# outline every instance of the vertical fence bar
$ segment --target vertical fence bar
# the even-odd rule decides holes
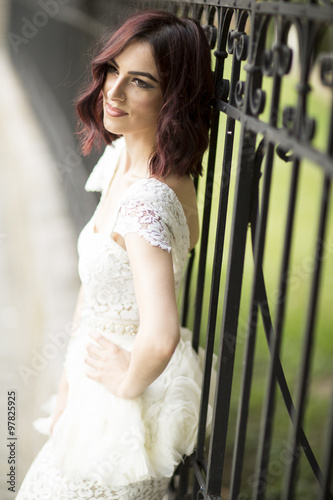
[[[226,292],[224,303],[220,342],[217,381],[211,438],[208,457],[207,488],[209,492],[216,495],[220,494],[225,453],[232,381],[236,342],[238,320],[247,230],[251,198],[251,191],[247,187],[252,184],[253,160],[253,153],[255,145],[255,135],[243,127],[240,141],[242,149],[238,164],[232,226],[226,282],[225,288]]]
[[[321,486],[321,491],[320,495],[319,500],[332,500],[333,496],[331,492],[331,486],[333,475],[333,392],[332,392],[330,409],[328,417],[327,433],[326,440],[326,448],[324,458],[324,468],[323,480]]]
[[[216,495],[220,495],[224,465],[233,374],[237,335],[238,320],[247,234],[247,229],[250,216],[252,192],[251,188],[254,169],[256,134],[248,130],[243,121],[240,139],[240,152],[238,161],[231,233],[225,291],[220,341],[217,380],[213,418],[212,431],[208,456],[208,463],[206,484],[208,492]],[[241,37],[247,18],[246,12],[238,13],[239,24],[233,32],[233,48],[238,60],[247,59],[248,51],[244,50],[246,45],[243,37],[242,51],[237,51],[235,36]],[[251,114],[249,102],[250,95],[249,76],[245,87],[244,112]],[[254,28],[254,20],[252,16],[251,35],[251,42],[257,37]],[[253,57],[252,51],[250,51],[249,60]],[[235,92],[235,103],[239,94]]]
[[[180,316],[181,320],[180,321],[183,326],[187,324],[188,310],[189,312],[190,287],[192,275],[194,259],[195,259],[195,249],[192,249],[187,265],[186,276],[184,280],[184,287],[182,301],[181,312]]]
[[[222,173],[222,179],[220,193],[219,215],[218,217],[213,264],[211,291],[208,318],[208,324],[206,338],[204,372],[202,391],[204,396],[201,402],[197,451],[197,458],[199,462],[203,462],[204,454],[205,432],[207,416],[207,411],[210,381],[210,376],[212,364],[214,346],[216,319],[217,315],[221,270],[223,255],[223,249],[225,230],[230,174],[232,156],[232,139],[234,138],[229,136],[231,143],[231,148],[225,148],[225,155]],[[229,123],[234,120],[228,120],[227,130],[234,129],[234,124]]]
[[[230,174],[232,151],[232,142],[230,148],[225,147],[222,171],[222,180],[220,188],[219,209],[219,213],[217,227],[222,229],[221,235],[215,243],[210,301],[207,330],[205,352],[204,369],[202,387],[202,396],[200,406],[197,446],[195,452],[195,456],[196,462],[202,467],[204,460],[207,414],[210,389],[211,372],[213,356],[215,332],[216,315],[212,314],[212,307],[217,311],[219,280],[217,281],[216,273],[220,274],[224,236],[224,230],[221,221],[221,215],[223,212],[221,207],[222,199],[222,192],[228,193],[229,181],[226,188],[226,179],[229,179]],[[225,51],[221,51],[221,45],[225,48],[226,40],[226,35],[222,38],[218,38],[218,49],[215,53],[216,57],[215,74],[215,89],[216,97],[219,98],[219,84],[222,77],[224,65],[224,60],[227,55]],[[198,494],[199,484],[196,476],[194,477],[192,498],[196,499]],[[221,11],[219,11],[219,20],[221,23]],[[222,21],[228,23],[228,16]],[[221,36],[226,31],[222,30]],[[225,218],[226,216],[226,207],[225,209]]]
[[[255,223],[254,214],[251,224],[252,228],[252,232],[255,232],[255,245],[253,245],[254,263],[254,279],[252,287],[250,306],[250,311],[247,329],[240,396],[237,417],[234,451],[232,465],[230,491],[230,500],[237,500],[241,489],[241,481],[246,438],[248,416],[252,379],[256,337],[259,296],[258,284],[262,276],[262,266],[267,222],[274,153],[274,145],[270,142],[267,147],[267,153],[262,196],[261,213],[262,215],[259,220],[259,227],[253,227]],[[276,111],[279,106],[279,102],[281,86],[281,79],[275,71],[273,83],[270,119],[270,124],[275,127],[277,124],[277,115]],[[259,213],[259,204],[255,210]]]
[[[324,177],[321,199],[321,207],[319,217],[314,263],[314,267],[312,283],[310,292],[306,325],[304,339],[304,347],[300,375],[300,379],[297,396],[297,403],[295,417],[292,428],[290,441],[292,448],[292,455],[293,459],[290,463],[287,472],[285,486],[285,496],[286,500],[292,500],[294,494],[296,478],[296,469],[299,461],[300,451],[300,432],[305,410],[305,401],[308,382],[309,378],[311,357],[313,343],[315,319],[319,295],[319,288],[325,241],[325,234],[327,227],[328,212],[331,184],[331,179]],[[332,156],[333,148],[333,108],[332,106],[330,125],[328,136],[327,153]]]
[[[216,152],[216,148],[218,132],[219,118],[219,113],[214,111],[211,130],[210,147],[207,168],[207,172],[205,194],[204,212],[203,212],[201,233],[200,252],[197,280],[197,288],[195,301],[194,314],[193,339],[193,347],[197,352],[199,345],[200,331],[204,288],[206,269],[207,250],[209,231],[212,200],[212,190],[214,179]]]
[[[200,411],[198,441],[196,453],[198,461],[202,463],[204,456],[205,433],[207,414],[207,410],[211,370],[214,346],[215,333],[219,296],[220,279],[221,275],[225,234],[228,202],[229,198],[230,175],[232,164],[235,123],[234,118],[228,117],[227,120],[225,133],[224,152],[222,166],[222,172],[219,198],[218,217],[215,240],[211,289],[206,337],[205,356],[205,367],[202,391],[205,396],[202,400]],[[230,98],[230,103],[234,104],[235,99],[233,90],[239,78],[240,70],[240,63],[233,58],[230,87],[231,87]],[[219,45],[218,56],[219,58],[228,56],[225,50],[227,38],[225,34]],[[230,22],[231,16],[229,12],[229,16],[224,21],[228,26]],[[217,78],[217,86],[219,86],[219,80],[224,75],[220,74]]]
[[[190,288],[194,262],[196,253],[194,248],[190,251],[190,256],[187,265],[186,271],[186,275],[184,278],[184,286],[181,307],[180,322],[183,327],[187,324],[187,320],[189,308],[190,294]],[[193,180],[196,192],[198,187],[198,178],[196,178]]]
[[[309,377],[311,357],[314,335],[314,327],[319,294],[319,286],[322,264],[322,260],[325,237],[330,185],[330,180],[325,177],[323,188],[320,216],[315,256],[315,265],[308,307],[308,315],[306,325],[304,346],[298,391],[295,421],[293,424],[290,442],[292,450],[292,454],[293,460],[291,460],[288,468],[285,492],[285,496],[286,500],[292,500],[294,496],[294,492],[296,477],[296,468],[299,461],[300,451],[300,431],[304,415],[305,407],[305,401]]]
[[[251,302],[249,318],[246,336],[246,340],[241,387],[235,437],[234,453],[232,466],[230,492],[230,500],[236,500],[240,493],[243,459],[245,447],[247,422],[251,388],[257,324],[258,306],[258,290],[257,290],[263,258],[269,199],[272,171],[274,148],[270,143],[268,147],[262,198],[262,215],[260,220],[260,224],[256,233],[254,277],[251,298]]]
[[[253,500],[263,500],[266,488],[268,465],[272,435],[275,403],[276,377],[282,337],[282,331],[286,302],[287,282],[286,278],[288,270],[289,264],[296,199],[299,171],[299,161],[295,159],[294,163],[290,190],[287,220],[285,235],[279,288],[279,300],[276,317],[275,335],[271,337],[272,341],[272,348],[265,402],[262,417],[261,427],[263,431],[259,438],[256,478],[256,483],[254,489]]]
[[[324,461],[324,471],[323,476],[321,493],[320,500],[332,500],[333,496],[331,490],[331,486],[333,475],[333,392],[332,392],[330,409],[328,417],[327,432],[326,443],[327,443],[325,452]],[[330,128],[328,136],[327,149],[328,155],[333,159],[333,100],[332,98],[331,107],[331,113]]]

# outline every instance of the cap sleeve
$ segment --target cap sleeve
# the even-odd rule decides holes
[[[123,237],[130,233],[136,233],[145,238],[151,245],[159,247],[171,253],[172,234],[166,220],[165,220],[154,202],[136,199],[132,199],[124,202],[120,207],[115,225],[113,230]]]
[[[123,139],[118,139],[114,145],[107,145],[101,157],[93,169],[88,178],[85,185],[85,190],[90,192],[93,191],[102,192],[107,187],[111,177],[116,168],[121,151],[124,144]]]

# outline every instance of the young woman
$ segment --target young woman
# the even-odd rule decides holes
[[[85,155],[104,140],[107,144],[106,150],[87,181],[86,190],[102,192],[100,202],[92,218],[82,231],[78,242],[79,272],[82,283],[76,311],[73,332],[69,344],[55,409],[51,418],[50,437],[34,461],[17,496],[18,500],[112,499],[161,500],[173,473],[183,456],[193,451],[196,441],[202,372],[198,356],[191,347],[190,332],[179,326],[176,298],[188,253],[198,241],[199,231],[196,198],[192,177],[201,173],[201,160],[207,146],[212,88],[209,47],[204,32],[197,22],[160,11],[143,11],[132,16],[114,32],[92,63],[93,81],[78,100],[77,107],[82,124],[81,137]]]

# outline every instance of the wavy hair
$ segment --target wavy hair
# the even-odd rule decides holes
[[[80,120],[78,133],[84,155],[88,155],[96,144],[100,146],[104,138],[105,144],[110,144],[120,136],[107,132],[103,124],[103,105],[102,88],[105,83],[107,62],[119,55],[130,42],[135,40],[148,42],[151,46],[157,69],[164,101],[158,117],[155,148],[150,158],[149,165],[151,176],[165,177],[173,165],[179,175],[190,174],[195,176],[202,173],[202,157],[209,144],[209,131],[213,86],[210,51],[205,33],[197,21],[185,18],[181,19],[170,13],[162,11],[140,11],[130,16],[122,25],[114,30],[92,61],[92,81],[86,87],[76,101],[76,107]]]

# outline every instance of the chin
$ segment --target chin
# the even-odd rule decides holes
[[[108,119],[109,117],[105,118],[104,117],[103,124],[105,129],[110,133],[118,135],[122,135],[123,133],[123,127],[120,127],[113,123],[113,121]]]

